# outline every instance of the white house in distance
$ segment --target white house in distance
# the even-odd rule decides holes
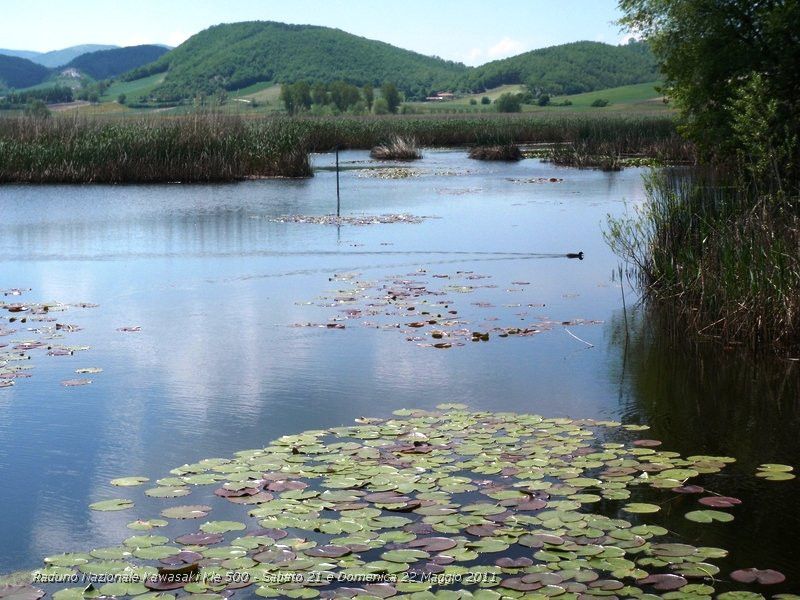
[[[426,97],[426,101],[446,101],[455,99],[455,95],[451,92],[439,92],[432,96]]]

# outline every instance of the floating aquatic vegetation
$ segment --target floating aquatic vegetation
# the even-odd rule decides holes
[[[555,183],[559,183],[564,181],[563,178],[549,177],[534,177],[532,178],[508,178],[508,182],[509,181],[516,184],[532,184]]]
[[[661,525],[647,521],[664,504],[692,487],[688,480],[702,476],[706,482],[734,459],[727,457],[691,456],[635,445],[629,437],[646,426],[509,413],[472,412],[459,404],[442,404],[437,411],[400,410],[390,419],[361,418],[356,425],[285,435],[264,448],[240,451],[229,459],[212,459],[178,467],[158,483],[222,486],[206,493],[208,504],[168,506],[160,510],[164,519],[142,519],[127,526],[143,530],[167,525],[165,519],[186,520],[174,541],[163,535],[134,535],[115,547],[52,556],[31,576],[34,584],[84,577],[83,585],[55,591],[56,600],[104,595],[145,597],[146,591],[202,594],[204,598],[225,598],[238,589],[251,588],[245,593],[278,598],[478,598],[561,597],[565,599],[624,598],[710,599],[717,591],[719,568],[712,562],[727,555],[724,549],[683,543]],[[778,584],[785,578],[777,570],[746,568],[731,573],[732,581],[758,585]],[[208,520],[191,529],[191,519],[206,519],[224,500],[257,497],[258,503],[242,506],[239,519],[225,508],[224,520]],[[117,499],[93,504],[94,510],[119,510],[133,506],[133,500]],[[726,589],[718,598],[764,598],[757,593]],[[642,496],[662,499],[658,504],[629,500]],[[26,599],[32,586],[18,585],[18,593]]]
[[[777,464],[764,464],[759,466],[755,476],[771,481],[785,481],[794,479],[795,475],[792,473],[793,467],[787,465]]]
[[[76,387],[88,385],[92,383],[92,380],[87,378],[81,378],[77,379],[71,379],[62,381],[60,385],[67,387]]]
[[[406,339],[420,346],[441,349],[464,346],[468,342],[486,342],[494,338],[529,337],[557,327],[596,324],[600,321],[580,319],[556,321],[540,315],[529,315],[527,310],[511,312],[504,310],[502,316],[479,314],[468,320],[457,306],[456,297],[486,290],[499,287],[490,282],[491,276],[470,271],[458,271],[454,273],[430,273],[422,269],[412,273],[392,275],[376,281],[361,281],[359,273],[339,273],[328,279],[348,287],[327,293],[312,304],[325,308],[335,308],[340,312],[326,323],[311,322],[295,323],[294,327],[315,327],[333,329],[346,329],[346,321],[361,320],[360,326],[396,331],[406,334]],[[515,281],[519,288],[506,288],[507,293],[524,292],[531,282]],[[475,300],[471,305],[481,308],[497,308],[493,303]],[[503,304],[502,309],[523,308],[521,303]],[[542,308],[544,304],[529,302],[524,308]],[[514,322],[514,325],[504,325],[497,322],[503,319]]]
[[[483,188],[437,188],[436,192],[440,195],[451,195],[455,196],[462,195],[472,194],[481,192]]]
[[[397,223],[418,224],[431,217],[411,215],[412,214],[383,214],[381,215],[363,215],[347,216],[325,215],[290,215],[272,218],[268,220],[280,223],[301,223],[325,225],[354,225],[359,226],[381,224],[393,224]]]
[[[92,308],[98,305],[86,303],[69,305],[56,302],[24,303],[16,301],[9,303],[0,300],[0,338],[9,338],[15,334],[22,337],[0,342],[0,389],[13,387],[17,381],[32,378],[33,365],[28,363],[35,354],[44,354],[50,357],[64,357],[88,350],[89,346],[77,345],[66,345],[60,342],[69,334],[81,331],[81,326],[71,323],[61,322],[56,316],[73,308]],[[85,385],[92,382],[87,379],[71,379],[60,382],[65,386],[70,387]],[[31,290],[13,289],[3,291],[3,296],[19,297]],[[80,370],[76,373],[98,373],[102,370]]]
[[[463,176],[475,173],[476,171],[472,169],[431,169],[402,167],[397,166],[393,167],[367,168],[355,170],[357,178],[368,178],[390,180],[417,178],[425,176],[440,177],[452,177]]]
[[[370,168],[357,171],[357,178],[370,178],[390,180],[416,178],[429,173],[429,171],[422,169],[402,167],[385,167],[383,168]]]

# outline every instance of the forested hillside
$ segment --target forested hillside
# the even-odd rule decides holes
[[[139,45],[134,46],[104,50],[84,54],[69,62],[66,67],[77,69],[95,79],[105,79],[116,76],[156,60],[168,52],[166,47],[154,45]]]
[[[0,55],[0,89],[17,88],[23,88],[39,84],[50,75],[50,70],[25,58]]]
[[[468,70],[464,65],[430,57],[330,28],[269,22],[246,22],[214,26],[199,33],[152,64],[136,70],[125,77],[129,80],[167,71],[165,82],[154,92],[159,100],[173,100],[200,94],[211,94],[221,89],[234,90],[262,81],[292,82],[301,80],[326,83],[340,80],[357,85],[371,84],[378,85],[388,80],[393,82],[408,95],[423,96],[430,90],[448,86]]]
[[[658,68],[654,57],[645,44],[636,42],[619,46],[614,46],[598,42],[580,41],[536,50],[505,59],[491,62],[470,71],[460,82],[460,86],[475,92],[508,84],[526,84],[533,90],[550,94],[571,94],[652,81],[658,78]]]

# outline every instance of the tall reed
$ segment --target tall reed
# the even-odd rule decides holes
[[[646,183],[648,199],[634,215],[621,219],[610,219],[606,237],[614,250],[636,266],[646,296],[664,306],[678,324],[692,331],[717,336],[728,342],[737,342],[780,349],[800,347],[800,202],[786,193],[758,194],[752,188],[729,184],[724,177],[696,171],[672,170],[651,175]]]
[[[493,146],[520,143],[578,143],[587,152],[612,146],[619,152],[663,157],[668,160],[686,160],[693,152],[678,136],[671,118],[631,117],[490,115],[472,116],[430,116],[259,118],[206,113],[178,117],[154,116],[133,118],[101,117],[82,118],[55,115],[50,118],[16,117],[0,118],[0,182],[68,183],[101,182],[222,181],[264,176],[302,177],[311,175],[308,153],[343,148],[369,149],[393,138],[413,139],[423,146]]]
[[[134,120],[105,120],[78,118],[28,118],[0,119],[0,182],[65,183],[106,182],[226,181],[259,176],[281,176],[300,177],[311,175],[304,129],[289,120],[250,122],[238,118],[218,115],[198,115],[180,118],[149,118]]]

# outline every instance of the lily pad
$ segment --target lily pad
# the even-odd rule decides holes
[[[753,568],[735,570],[730,574],[732,579],[738,582],[745,583],[757,583],[763,585],[772,585],[782,583],[787,579],[780,571],[769,569],[762,570]]]
[[[167,518],[184,519],[194,519],[206,517],[212,509],[210,506],[202,505],[184,505],[167,508],[161,511],[161,515]]]
[[[133,500],[122,498],[124,499],[113,499],[95,502],[89,505],[89,509],[96,511],[119,511],[133,508],[134,504]]]
[[[110,481],[111,485],[123,487],[129,487],[138,486],[149,481],[147,477],[132,476],[130,477],[125,477],[113,479]]]
[[[721,511],[711,510],[699,510],[689,512],[684,515],[686,519],[699,523],[708,523],[717,522],[726,523],[734,520],[733,515]]]
[[[654,513],[660,511],[660,506],[652,504],[642,503],[629,503],[622,507],[622,511],[635,514],[641,514]]]

